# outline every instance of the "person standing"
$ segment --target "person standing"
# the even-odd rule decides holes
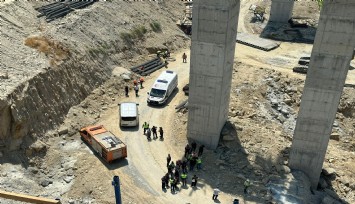
[[[197,162],[197,170],[199,170],[203,167],[201,167],[202,165],[202,161],[201,157],[198,157]]]
[[[198,178],[195,174],[192,178],[191,187],[196,187],[197,183],[197,180]]]
[[[138,96],[138,92],[139,90],[138,85],[134,85],[134,88],[135,92],[137,98]]]
[[[220,191],[218,188],[215,188],[213,191],[213,195],[212,199],[215,200],[216,200]]]
[[[168,155],[167,160],[167,166],[168,168],[171,160],[171,157],[169,153]]]
[[[186,172],[184,172],[181,174],[182,186],[186,186],[187,175]]]
[[[249,179],[247,179],[244,183],[244,194],[247,194],[247,190],[251,184],[251,183]]]
[[[164,175],[161,179],[162,183],[162,189],[164,192],[165,188],[165,184],[166,184],[165,180],[165,176]]]
[[[169,180],[169,181],[171,188],[171,193],[175,193],[175,189],[174,180],[172,176]]]
[[[155,126],[153,126],[151,130],[152,130],[154,140],[155,138],[159,138],[157,136],[157,130]]]
[[[183,59],[183,63],[186,63],[187,61],[187,56],[184,52],[182,58]]]
[[[188,143],[185,147],[185,158],[187,158],[190,152],[190,148],[191,149],[189,144]]]
[[[166,188],[169,188],[169,173],[166,173],[165,176],[165,184]]]
[[[178,182],[179,184],[180,174],[179,170],[175,168],[175,170],[174,174],[175,178],[177,180],[177,184]]]
[[[186,173],[187,171],[187,161],[184,159],[182,162],[182,171]]]
[[[144,122],[142,126],[144,132],[142,133],[145,135],[147,130],[149,129],[149,124],[150,123]]]
[[[198,154],[199,158],[202,154],[205,146],[203,145],[202,144],[199,148]]]
[[[144,87],[143,86],[144,78],[142,76],[139,80],[140,84],[140,88],[143,89]]]
[[[163,132],[164,134],[162,127],[159,127],[160,138],[162,141],[163,137]]]
[[[197,161],[195,160],[197,159],[192,158],[190,161],[190,171],[193,171]]]
[[[129,97],[128,91],[129,93],[129,88],[126,84],[125,89],[125,96],[128,97]]]
[[[195,141],[193,141],[191,145],[191,151],[194,152],[195,152],[197,145]]]
[[[151,139],[151,132],[149,128],[148,128],[146,133],[148,141],[149,140]]]

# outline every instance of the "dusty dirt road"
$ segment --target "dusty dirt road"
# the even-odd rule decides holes
[[[206,185],[201,179],[197,189],[192,189],[189,185],[175,194],[171,194],[169,189],[166,193],[161,190],[161,182],[160,178],[167,172],[166,163],[166,156],[170,153],[174,161],[182,158],[183,154],[183,149],[176,149],[173,144],[175,133],[171,131],[173,129],[171,120],[174,116],[175,112],[175,107],[186,98],[182,90],[183,86],[188,83],[189,71],[189,63],[182,63],[181,57],[183,52],[176,54],[177,60],[169,63],[168,70],[172,70],[178,72],[178,89],[171,97],[166,106],[160,107],[153,107],[147,106],[146,100],[146,96],[156,78],[161,72],[167,70],[163,68],[149,76],[144,84],[144,88],[139,90],[139,97],[136,98],[132,90],[129,98],[122,99],[122,101],[131,101],[139,103],[140,119],[141,124],[145,121],[149,122],[150,126],[154,126],[162,127],[165,131],[165,141],[155,140],[147,141],[146,137],[142,134],[143,131],[141,127],[132,130],[127,128],[121,130],[118,126],[118,114],[112,114],[104,117],[102,123],[110,129],[125,137],[125,141],[128,147],[128,156],[127,160],[129,165],[124,167],[123,171],[136,181],[138,185],[141,184],[142,188],[155,197],[154,203],[212,203],[211,199],[213,187]],[[218,199],[223,203],[229,203],[231,198],[228,196],[222,195]],[[189,184],[193,174],[189,172]],[[120,173],[114,169],[112,173]],[[189,51],[184,51],[189,56]]]

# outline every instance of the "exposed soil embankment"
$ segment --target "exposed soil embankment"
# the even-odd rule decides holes
[[[44,18],[37,18],[38,13],[34,8],[44,3],[33,3],[21,1],[1,5],[0,28],[0,64],[2,68],[0,80],[0,148],[7,148],[14,150],[26,147],[48,130],[57,128],[71,107],[78,104],[111,76],[112,69],[118,66],[127,68],[137,63],[144,61],[146,57],[138,58],[140,54],[148,55],[161,48],[168,48],[172,51],[186,46],[187,38],[175,25],[174,21],[182,7],[182,3],[160,2],[139,2],[142,6],[137,6],[138,2],[115,1],[111,2],[97,2],[91,6],[81,10],[77,10],[64,17],[47,24]],[[8,54],[4,51],[12,47]],[[162,14],[167,18],[161,19]],[[159,29],[151,25],[158,25]]]
[[[36,134],[40,134],[49,129],[54,128],[61,122],[72,105],[80,103],[97,85],[105,81],[110,76],[111,70],[98,62],[85,60],[86,61],[78,62],[74,59],[70,60],[62,65],[58,67],[50,69],[37,75],[30,80],[17,87],[8,97],[6,101],[2,106],[2,110],[1,119],[3,128],[0,129],[7,131],[1,133],[1,138],[7,139],[5,143],[12,149],[17,149],[21,144],[24,137],[29,136],[36,137]]]

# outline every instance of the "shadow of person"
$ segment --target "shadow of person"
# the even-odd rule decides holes
[[[214,203],[221,203],[219,199],[218,198],[214,200]]]

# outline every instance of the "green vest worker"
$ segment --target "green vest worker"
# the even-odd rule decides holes
[[[185,185],[186,187],[187,174],[186,173],[182,173],[181,176],[182,182],[184,187]]]
[[[197,160],[197,170],[200,170],[201,169],[202,161],[201,157],[200,156]]]

